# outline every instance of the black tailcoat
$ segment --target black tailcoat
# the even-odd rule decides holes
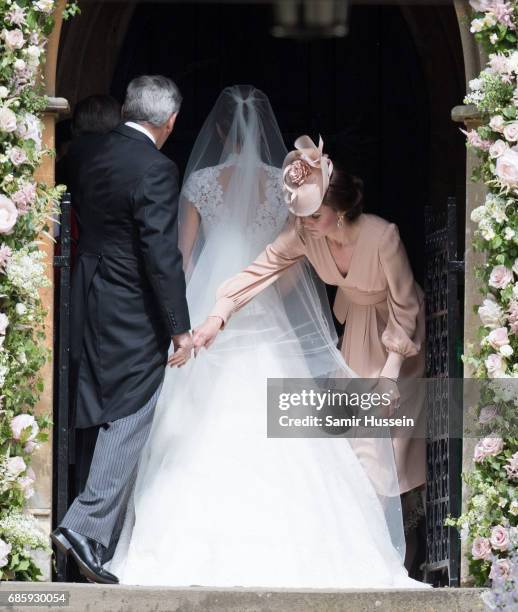
[[[71,344],[72,404],[75,409],[75,423],[78,428],[85,428],[123,418],[137,411],[149,400],[163,378],[171,336],[188,331],[190,327],[181,254],[177,246],[178,172],[176,165],[159,151],[146,135],[126,125],[122,125],[106,135],[77,140],[69,149],[69,170],[73,204],[78,216],[80,233],[77,260],[72,281]]]

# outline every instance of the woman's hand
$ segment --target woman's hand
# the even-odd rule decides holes
[[[207,349],[211,346],[215,339],[223,324],[223,320],[217,316],[209,316],[202,325],[194,330],[193,339],[195,356],[197,355],[201,348],[205,347]]]
[[[393,417],[400,406],[400,394],[397,383],[395,380],[386,377],[380,376],[376,385],[374,392],[381,394],[379,395],[386,394],[391,398],[390,403],[388,406],[383,405],[381,409],[383,417]]]

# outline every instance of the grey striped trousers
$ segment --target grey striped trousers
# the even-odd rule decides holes
[[[77,496],[61,522],[60,527],[68,528],[100,543],[107,548],[117,527],[120,527],[136,477],[141,452],[149,434],[157,401],[161,390],[161,385],[145,406],[130,416],[111,422],[107,428],[100,427],[87,481],[84,490]]]

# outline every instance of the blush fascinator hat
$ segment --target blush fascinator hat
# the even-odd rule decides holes
[[[320,136],[318,148],[309,136],[303,135],[294,142],[295,149],[286,156],[283,166],[283,188],[288,206],[290,211],[297,216],[309,216],[319,209],[326,193],[333,170],[333,164],[327,155],[323,153],[323,140]]]

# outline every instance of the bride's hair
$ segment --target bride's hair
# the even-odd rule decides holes
[[[334,168],[330,180],[328,189],[324,197],[323,204],[338,212],[343,213],[348,220],[353,221],[359,217],[363,210],[363,199],[364,185],[362,179],[347,172],[338,164],[334,162]]]

